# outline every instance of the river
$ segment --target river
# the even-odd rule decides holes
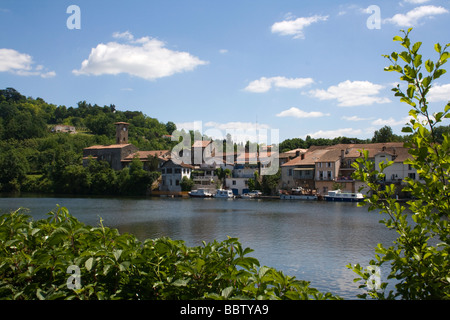
[[[184,240],[188,246],[202,245],[202,241],[225,240],[227,236],[237,237],[243,246],[255,250],[249,255],[258,259],[262,265],[273,267],[299,279],[310,281],[312,286],[323,292],[330,292],[346,299],[356,299],[356,295],[362,292],[352,280],[358,276],[345,266],[350,263],[359,263],[366,267],[374,256],[374,248],[379,242],[388,245],[395,239],[395,234],[378,221],[383,218],[378,212],[370,212],[354,203],[292,200],[218,199],[150,198],[64,197],[24,195],[19,197],[0,197],[0,211],[4,212],[22,207],[30,209],[29,214],[35,219],[45,218],[47,213],[55,208],[57,204],[68,208],[70,213],[81,221],[91,225],[97,225],[101,216],[105,226],[116,228],[122,233],[126,232],[133,234],[140,240],[165,236],[179,240]],[[382,270],[382,280],[386,281],[387,272]]]

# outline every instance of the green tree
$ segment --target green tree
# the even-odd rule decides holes
[[[450,206],[450,190],[449,186],[450,168],[450,136],[448,132],[443,132],[441,137],[437,136],[436,126],[450,116],[450,102],[445,106],[443,110],[432,114],[429,109],[427,96],[434,82],[447,72],[442,68],[450,56],[447,50],[450,44],[443,46],[436,44],[434,48],[438,55],[436,62],[427,59],[424,63],[420,52],[421,42],[411,43],[410,29],[401,36],[394,37],[394,41],[399,41],[404,51],[385,55],[392,64],[384,70],[399,73],[401,81],[405,82],[405,89],[398,85],[393,91],[400,101],[409,105],[411,119],[403,131],[411,135],[410,140],[405,145],[409,147],[410,159],[405,162],[416,170],[423,182],[418,182],[409,178],[405,179],[406,186],[403,190],[411,193],[413,200],[408,201],[409,210],[394,198],[395,186],[390,184],[384,188],[376,182],[384,177],[383,170],[393,162],[381,163],[379,168],[374,168],[374,163],[368,160],[368,154],[364,151],[365,157],[356,161],[354,177],[366,182],[373,194],[364,201],[370,210],[378,210],[387,218],[383,221],[388,228],[396,231],[398,235],[392,246],[386,247],[382,244],[377,245],[375,259],[370,262],[372,268],[363,268],[359,264],[350,266],[366,283],[360,286],[369,289],[363,297],[369,296],[380,299],[392,298],[411,299],[450,299],[450,230],[449,226]],[[375,267],[380,267],[390,262],[390,272],[387,279],[396,279],[395,290],[387,291],[387,281],[375,286],[369,281],[373,275],[369,272]]]
[[[184,191],[191,191],[194,185],[194,181],[191,179],[190,179],[185,176],[184,178],[183,176],[181,183],[180,181],[181,190]]]
[[[6,152],[6,150],[1,150],[0,155],[0,191],[20,191],[21,184],[22,184],[26,177],[26,175],[29,169],[29,165],[26,159],[20,150],[15,149],[11,149]]]
[[[385,126],[375,131],[372,140],[373,143],[380,143],[391,142],[393,139],[394,135],[391,127],[389,126]]]
[[[224,187],[225,185],[226,177],[230,176],[231,174],[231,170],[229,169],[217,168],[215,171],[215,175],[219,178],[219,182],[220,181],[222,185],[221,187]]]
[[[279,169],[277,173],[272,175],[264,175],[262,176],[261,187],[263,193],[268,195],[272,195],[277,194],[280,181],[281,177],[281,169]]]

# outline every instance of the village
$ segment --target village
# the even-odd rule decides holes
[[[232,152],[224,152],[211,140],[202,140],[194,141],[189,149],[184,148],[179,152],[168,150],[141,151],[128,141],[128,123],[118,122],[116,126],[116,143],[111,145],[97,145],[83,149],[83,164],[86,165],[89,158],[106,161],[114,170],[121,170],[130,164],[136,156],[143,164],[144,169],[148,170],[150,162],[157,160],[157,168],[161,175],[157,182],[148,193],[152,195],[163,196],[186,196],[190,193],[182,188],[183,178],[193,181],[191,196],[196,195],[196,191],[201,190],[203,194],[214,195],[220,190],[226,190],[231,197],[262,196],[261,192],[253,190],[250,181],[264,175],[270,167],[281,171],[275,196],[287,199],[293,199],[298,196],[326,197],[336,190],[354,195],[365,188],[364,183],[353,179],[352,174],[356,169],[351,165],[359,158],[363,157],[363,150],[367,151],[369,160],[374,161],[376,168],[383,162],[393,161],[393,164],[386,169],[383,183],[395,184],[401,187],[404,178],[420,180],[416,170],[404,162],[411,156],[401,142],[362,144],[342,144],[327,146],[312,146],[308,149],[296,149],[281,153],[269,146],[261,146],[259,150],[239,150]],[[225,175],[219,177],[217,169]]]

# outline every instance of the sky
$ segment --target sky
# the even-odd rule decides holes
[[[102,106],[113,104],[120,110],[137,110],[164,123],[171,121],[180,129],[196,129],[215,138],[222,138],[229,132],[236,140],[241,133],[253,140],[256,132],[267,144],[294,138],[332,138],[342,136],[364,139],[373,137],[373,132],[388,124],[397,135],[407,120],[409,106],[399,102],[390,89],[399,81],[398,74],[382,70],[391,63],[381,55],[401,50],[400,44],[391,40],[403,29],[413,28],[412,41],[421,41],[424,59],[436,60],[435,43],[450,43],[450,1],[435,0],[359,1],[241,0],[237,1],[191,0],[112,1],[0,0],[0,88],[13,87],[25,96],[42,98],[49,103],[76,107],[79,100]],[[441,77],[430,92],[431,110],[441,111],[450,98],[450,78],[448,74]]]

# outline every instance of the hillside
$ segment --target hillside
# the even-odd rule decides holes
[[[84,194],[136,194],[146,189],[144,185],[151,183],[157,178],[158,172],[144,172],[141,164],[136,162],[131,167],[118,172],[114,171],[105,163],[93,162],[87,167],[82,167],[82,150],[87,147],[99,144],[106,145],[114,143],[115,131],[114,122],[129,122],[129,142],[133,144],[140,150],[169,150],[178,143],[166,138],[177,128],[173,122],[163,123],[138,111],[122,111],[117,109],[115,105],[104,106],[92,105],[83,100],[75,107],[57,106],[38,98],[26,97],[11,87],[0,91],[0,192],[13,192],[17,191]],[[280,152],[301,148],[308,148],[313,145],[333,145],[343,143],[361,143],[403,141],[408,138],[394,135],[390,127],[384,127],[374,132],[373,140],[363,140],[356,138],[340,137],[333,139],[294,138],[283,141],[279,146]],[[54,127],[59,124],[74,126],[77,134],[54,132]],[[449,131],[449,126],[436,128],[442,132]]]

